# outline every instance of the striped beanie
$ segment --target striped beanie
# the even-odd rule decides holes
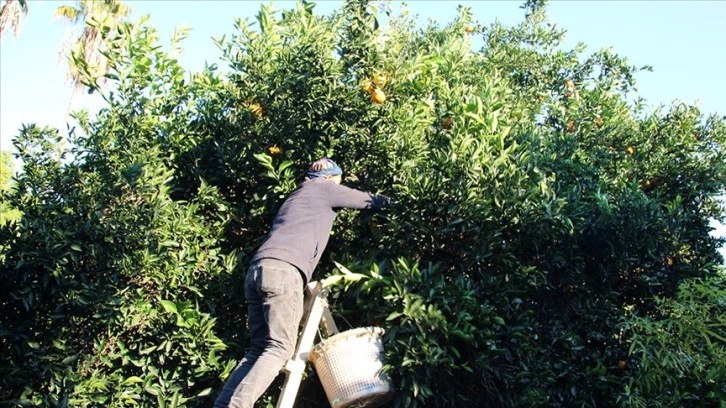
[[[342,169],[332,160],[327,158],[323,158],[312,163],[306,174],[307,178],[311,179],[323,176],[333,176],[342,175]]]

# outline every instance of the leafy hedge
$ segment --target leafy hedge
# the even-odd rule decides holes
[[[254,25],[240,19],[232,36],[215,40],[230,70],[221,74],[214,65],[198,73],[185,73],[173,57],[185,33],[176,33],[169,53],[159,47],[156,32],[144,22],[104,30],[110,82],[102,89],[82,60],[77,58],[86,86],[101,93],[108,103],[94,118],[80,111],[66,146],[57,130],[27,124],[14,141],[25,168],[5,198],[23,217],[0,227],[3,286],[0,290],[0,401],[15,406],[209,406],[247,344],[242,282],[247,261],[265,235],[274,213],[313,159],[331,156],[346,170],[348,185],[393,196],[396,205],[381,213],[341,212],[318,275],[329,283],[331,302],[342,327],[376,325],[386,328],[386,363],[398,390],[393,406],[700,406],[716,406],[726,398],[724,273],[717,249],[723,242],[710,236],[709,219],[724,217],[718,201],[726,179],[726,131],[723,118],[705,117],[695,107],[682,104],[649,112],[643,101],[631,102],[637,70],[611,51],[560,50],[563,34],[548,23],[542,2],[526,2],[524,22],[514,27],[478,25],[465,7],[451,24],[417,27],[404,8],[397,14],[352,0],[332,16],[316,16],[312,2],[278,14],[263,6]],[[318,381],[311,371],[298,401],[300,406],[327,406]],[[386,94],[383,104],[371,100],[371,86]],[[473,35],[485,39],[482,50],[472,50]],[[273,404],[278,391],[274,386],[261,404]]]

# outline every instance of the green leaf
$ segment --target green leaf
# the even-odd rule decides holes
[[[322,287],[327,288],[335,285],[339,282],[344,279],[344,276],[340,275],[330,275],[322,280]]]
[[[123,386],[139,383],[143,382],[143,381],[140,377],[136,376],[132,376],[127,378],[120,384]]]
[[[144,390],[148,393],[153,395],[158,396],[161,394],[161,390],[158,386],[154,385],[155,386],[148,386],[144,387]]]
[[[157,346],[151,346],[140,350],[139,353],[140,355],[144,355],[149,354],[157,349]]]
[[[386,321],[394,320],[395,319],[403,315],[402,313],[398,312],[392,312],[387,316]]]
[[[79,357],[78,355],[72,355],[74,356],[69,356],[63,359],[61,363],[64,365],[67,365],[76,361],[80,358]]]
[[[161,300],[160,302],[166,312],[171,313],[178,313],[176,304],[174,302],[166,300]]]

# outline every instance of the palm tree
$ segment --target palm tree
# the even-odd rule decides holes
[[[20,29],[20,21],[28,12],[27,0],[6,0],[0,9],[0,39],[7,29],[12,29],[13,37],[17,37]]]
[[[76,90],[83,87],[81,80],[81,70],[74,60],[80,57],[86,62],[91,70],[97,74],[95,76],[102,79],[102,75],[107,72],[107,60],[100,52],[100,47],[102,43],[101,27],[115,27],[130,14],[131,9],[120,0],[78,0],[75,6],[64,5],[57,8],[54,17],[64,20],[71,25],[71,28],[76,28],[75,32],[71,32],[71,37],[66,42],[61,51],[61,55],[66,57],[69,63],[68,78]]]

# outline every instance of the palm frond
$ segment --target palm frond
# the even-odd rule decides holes
[[[108,69],[108,62],[99,50],[103,45],[103,39],[99,28],[105,26],[114,27],[127,18],[131,12],[131,8],[120,0],[78,0],[74,6],[61,6],[56,9],[55,16],[70,23],[78,29],[72,37],[68,39],[61,53],[66,55],[66,59],[69,63],[68,79],[76,91],[84,87],[81,81],[83,71],[89,72],[92,76],[97,77],[96,81],[103,81],[103,75]],[[83,70],[79,65],[83,65]]]
[[[7,0],[0,10],[0,39],[7,29],[11,29],[14,37],[18,36],[21,24],[21,20],[28,12],[27,2],[24,0]]]
[[[65,5],[63,6],[59,6],[54,13],[54,17],[57,19],[61,19],[70,24],[76,24],[82,21],[85,16],[83,10],[70,6]]]

